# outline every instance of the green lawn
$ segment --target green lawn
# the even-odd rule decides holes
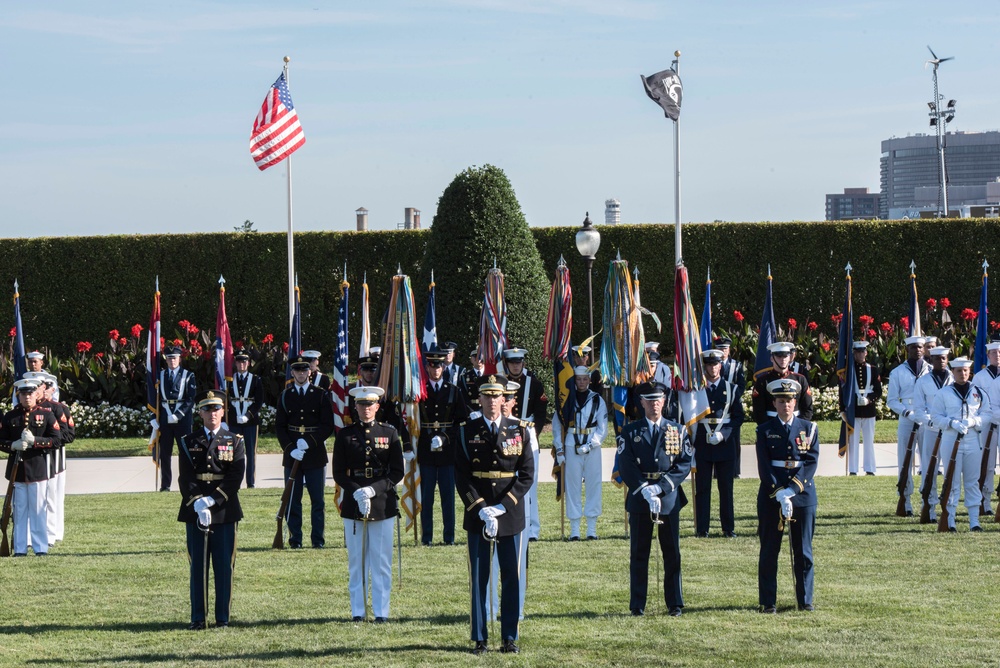
[[[91,457],[144,456],[148,454],[147,439],[125,438],[123,439],[80,439],[67,447],[67,457]],[[895,442],[896,437],[897,421],[876,421],[876,442]],[[836,443],[839,438],[840,422],[823,421],[819,423],[821,443]],[[280,453],[276,438],[273,434],[259,436],[258,453]],[[752,425],[745,425],[741,431],[741,440],[744,445],[754,444],[755,431]],[[543,449],[551,446],[552,438],[550,429],[546,428],[539,438]],[[613,436],[610,432],[605,442],[605,447],[613,447]],[[4,454],[0,452],[0,458],[5,458]]]
[[[411,666],[416,665],[627,666],[942,666],[997,665],[998,643],[991,628],[1000,611],[993,584],[1000,575],[1000,527],[990,522],[983,534],[969,534],[959,513],[959,534],[937,534],[932,527],[895,517],[895,482],[891,477],[820,478],[816,543],[816,613],[794,612],[794,596],[786,553],[779,574],[779,616],[756,613],[755,481],[736,480],[738,539],[722,539],[716,522],[710,539],[694,539],[690,506],[682,512],[685,610],[681,619],[667,618],[660,599],[652,593],[646,618],[628,616],[628,543],[622,539],[621,491],[607,485],[599,542],[562,543],[552,485],[542,488],[543,536],[532,548],[526,620],[521,625],[522,654],[515,658],[493,653],[479,659],[470,656],[466,554],[464,546],[419,548],[406,541],[402,589],[394,588],[390,625],[350,624],[342,525],[328,513],[328,549],[277,552],[270,549],[279,490],[261,489],[240,492],[248,518],[240,526],[232,628],[195,633],[184,630],[188,619],[187,568],[182,527],[175,520],[180,495],[155,493],[68,497],[66,539],[47,557],[3,560],[0,665],[7,666],[304,666]]]

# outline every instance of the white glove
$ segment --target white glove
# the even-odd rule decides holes
[[[662,488],[658,485],[650,485],[642,488],[642,493],[644,498],[648,501],[652,498],[658,498],[663,492]]]
[[[661,509],[662,505],[661,499],[657,496],[651,496],[646,499],[649,505],[651,513],[656,515],[660,514]]]
[[[561,466],[565,463],[566,459],[563,453],[557,453],[556,456],[556,463]]]
[[[294,449],[289,453],[291,458],[301,462],[304,458],[305,454],[305,450],[298,449]]]
[[[296,443],[296,448],[304,452],[309,449],[309,445],[303,438],[299,438]]]
[[[434,435],[431,440],[430,447],[432,451],[440,451],[443,447],[443,439],[438,435]]]
[[[973,416],[968,416],[961,421],[969,429],[977,429],[979,426],[981,421],[980,418]]]
[[[414,460],[417,454],[412,450],[404,450],[402,454],[404,461],[408,462]]]
[[[24,440],[20,439],[13,441],[11,445],[11,449],[15,451],[23,451],[27,450],[29,446],[27,444]]]
[[[961,435],[966,435],[968,432],[968,427],[960,420],[954,419],[950,421],[950,426]]]
[[[492,507],[483,507],[479,512],[479,517],[482,521],[487,522],[491,518],[493,518],[493,512],[494,512]]]
[[[21,438],[29,447],[35,445],[35,435],[28,429],[26,428],[22,430]]]
[[[709,434],[708,439],[708,443],[712,445],[717,445],[723,442],[724,438],[722,433],[713,431]]]
[[[154,418],[149,421],[150,425],[154,431],[158,430],[159,426],[159,423],[157,419]]]
[[[238,416],[237,417],[237,424],[247,424],[249,420],[249,417],[245,415],[240,415]]]
[[[360,504],[362,500],[370,499],[375,496],[375,492],[372,487],[368,486],[369,487],[362,487],[356,490],[353,494],[354,499]]]
[[[175,424],[179,422],[178,418],[175,414],[171,413],[168,413],[167,418],[167,422],[170,424]]]
[[[204,508],[204,509],[197,511],[198,519],[198,523],[205,527],[209,527],[212,521],[212,516],[210,508]]]
[[[860,406],[865,406],[869,405],[869,401],[866,397],[862,396],[859,396],[857,400],[857,405]]]
[[[359,512],[363,517],[367,517],[370,513],[371,509],[371,501],[366,497],[362,499],[357,501]]]
[[[782,513],[786,519],[791,519],[793,512],[793,506],[791,496],[786,496],[781,501],[781,505]]]
[[[491,538],[496,536],[498,529],[498,522],[495,517],[489,516],[485,521],[485,532],[487,536]]]
[[[501,516],[506,513],[506,508],[502,505],[497,505],[490,508],[492,517],[497,518]]]
[[[215,504],[214,498],[209,496],[210,497],[202,497],[196,500],[193,505],[195,512],[199,513],[203,510],[208,509],[214,506]]]

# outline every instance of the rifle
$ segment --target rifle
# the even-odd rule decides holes
[[[897,488],[899,497],[896,510],[896,515],[902,517],[907,516],[906,505],[906,490],[910,483],[911,479],[912,460],[916,436],[919,430],[919,425],[915,423],[908,440],[906,451],[897,483]]]
[[[989,470],[989,458],[991,446],[991,442],[995,429],[996,425],[991,423],[990,427],[988,431],[982,458],[979,480],[979,488],[982,493],[987,482],[987,475],[993,475]],[[986,497],[984,493],[980,506],[980,512],[985,514],[986,504]]]
[[[955,473],[958,452],[963,434],[957,433],[953,448],[946,473],[940,497],[941,508],[941,512],[938,523],[938,532],[949,532],[948,521],[949,513],[948,509]]]
[[[935,479],[939,462],[939,457],[940,447],[943,431],[939,431],[933,447],[931,457],[924,469],[923,479],[921,487],[922,505],[919,522],[922,524],[930,523],[930,504],[929,500],[932,492],[935,486]]]
[[[296,459],[293,463],[288,479],[285,482],[285,486],[280,503],[280,507],[276,516],[277,526],[276,532],[272,546],[273,549],[284,549],[283,532],[283,522],[288,506],[293,486],[298,474],[301,462]]]
[[[2,517],[0,517],[0,533],[2,533],[2,543],[0,543],[0,557],[7,557],[11,555],[11,549],[8,540],[8,530],[12,514],[12,509],[14,490],[14,484],[20,463],[20,452],[13,454],[14,458],[10,479],[3,504]]]

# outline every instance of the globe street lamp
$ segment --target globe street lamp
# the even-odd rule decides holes
[[[599,249],[601,240],[600,234],[591,221],[588,211],[581,227],[576,234],[575,241],[577,249],[584,260],[587,268],[589,308],[589,317],[590,335],[593,339],[594,333],[592,279],[592,269],[596,254]]]

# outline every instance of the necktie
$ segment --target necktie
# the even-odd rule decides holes
[[[495,437],[497,434],[497,427],[496,423],[490,421],[489,426],[490,424],[490,429],[491,435]]]
[[[716,383],[712,383],[709,387],[709,391],[713,393],[715,392],[717,385]]]
[[[441,383],[437,382],[433,384],[433,389],[436,394],[440,389],[440,384]]]

